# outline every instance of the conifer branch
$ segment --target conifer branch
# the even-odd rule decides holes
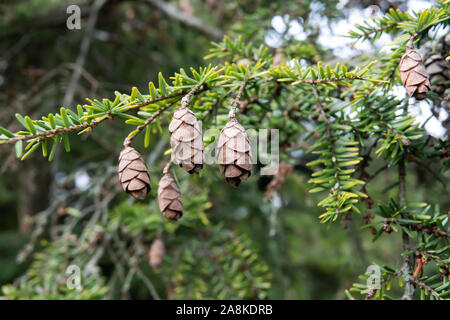
[[[181,100],[181,107],[188,107],[189,104],[192,97],[200,91],[204,83],[200,82],[192,88]],[[207,89],[205,85],[203,89]]]
[[[249,78],[249,76],[247,75],[244,80],[241,84],[239,88],[238,92],[235,98],[232,103],[231,109],[229,112],[229,119],[235,119],[235,117],[237,106],[240,102],[241,96],[244,90],[244,89],[248,82]]]

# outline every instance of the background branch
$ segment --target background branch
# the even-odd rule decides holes
[[[170,18],[180,22],[185,25],[198,31],[204,34],[213,39],[218,40],[223,37],[223,31],[217,28],[210,25],[198,18],[194,16],[190,16],[186,14],[180,10],[172,4],[162,0],[146,0],[146,1],[160,10],[166,15]]]

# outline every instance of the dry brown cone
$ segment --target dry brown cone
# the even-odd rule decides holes
[[[159,208],[166,218],[172,220],[176,221],[181,218],[183,213],[182,204],[182,200],[181,193],[172,175],[165,169],[164,175],[161,179],[158,186],[158,200]]]
[[[141,155],[134,148],[127,146],[120,153],[118,166],[119,180],[125,192],[139,200],[144,200],[151,189],[150,184],[150,179],[147,168]]]
[[[159,269],[161,266],[163,262],[165,254],[165,246],[161,236],[157,236],[152,243],[149,251],[148,256],[150,266],[154,269]]]
[[[203,166],[204,150],[203,142],[200,125],[194,113],[188,107],[180,107],[174,114],[169,126],[169,130],[171,134],[170,141],[172,152],[172,160],[177,164],[184,168],[189,174],[195,173],[199,173]]]
[[[249,140],[244,128],[233,118],[232,118],[221,131],[218,142],[217,149],[217,159],[220,166],[220,172],[225,175],[226,181],[235,186],[238,186],[242,181],[246,181],[251,174],[252,164],[250,145]]]
[[[414,96],[418,100],[422,100],[426,98],[426,94],[430,89],[430,85],[427,73],[421,57],[419,53],[415,50],[411,48],[407,48],[405,52],[400,61],[399,66],[401,79],[406,90],[409,96]]]

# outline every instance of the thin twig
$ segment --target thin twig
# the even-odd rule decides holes
[[[2,142],[2,143],[7,144],[13,144],[18,141],[22,141],[37,138],[41,138],[48,139],[58,135],[64,134],[73,131],[77,131],[86,129],[90,128],[91,129],[95,127],[104,121],[108,119],[112,119],[111,114],[107,114],[109,115],[94,120],[89,123],[87,122],[79,125],[69,126],[71,127],[58,128],[46,131],[41,131],[34,134],[19,136],[14,137]]]
[[[86,60],[87,55],[89,51],[90,46],[93,33],[97,20],[99,12],[102,7],[108,0],[96,0],[92,6],[84,37],[83,37],[80,49],[80,52],[75,63],[75,68],[73,73],[67,90],[63,99],[63,105],[71,105],[76,88],[80,78],[81,72]]]
[[[370,36],[375,33],[375,34],[395,27],[398,24],[390,24],[374,29],[368,32],[364,32],[363,35],[363,37],[370,39]]]
[[[383,171],[389,168],[389,166],[387,165],[385,165],[379,168],[379,169],[369,176],[367,178],[365,181],[366,183],[367,184],[379,174]]]
[[[428,291],[439,300],[441,299],[440,295],[434,289],[427,285],[423,282],[422,282],[415,278],[413,278],[412,281],[418,286],[422,289],[426,289]]]
[[[413,48],[412,47],[413,40],[420,34],[417,33],[415,33],[411,35],[407,40],[406,48],[407,47],[409,49]]]
[[[47,139],[59,135],[73,131],[83,130],[89,128],[93,128],[102,122],[107,119],[112,119],[112,115],[108,115],[107,117],[94,120],[89,123],[85,123],[68,127],[62,128],[58,128],[46,131],[41,131],[34,134],[23,135],[14,137],[7,140],[0,140],[0,144],[13,144],[18,141],[22,141],[36,138],[41,137]],[[148,100],[138,104],[134,105],[123,112],[128,112],[133,109],[140,108],[150,104],[169,99],[182,96],[187,93],[185,91],[178,91],[180,92],[173,93]],[[196,92],[199,93],[207,89],[205,85]]]
[[[154,113],[151,117],[147,118],[144,124],[137,126],[132,135],[127,137],[124,141],[123,145],[126,147],[130,146],[132,141],[136,138],[136,136],[140,133],[149,125],[154,123],[157,119],[160,114],[166,110],[177,103],[179,100],[177,99],[167,104]],[[204,90],[205,88],[202,83],[199,83],[193,87],[181,100],[181,107],[187,107],[193,95],[194,95]]]
[[[168,174],[169,172],[173,162],[172,161],[171,159],[166,165],[163,170],[163,174]]]
[[[159,300],[161,299],[152,282],[151,281],[144,273],[140,268],[138,268],[136,274],[144,283],[147,287],[150,293],[155,300]]]
[[[435,172],[428,166],[424,163],[417,159],[414,159],[414,161],[417,165],[426,170],[438,181],[439,181],[444,189],[447,193],[448,194],[450,194],[450,192],[448,191],[446,182]]]
[[[414,293],[414,287],[412,274],[413,264],[411,253],[409,253],[403,257],[404,262],[402,267],[405,284],[404,294],[402,298],[404,300],[412,300]],[[406,204],[406,179],[405,160],[403,157],[399,162],[398,168],[399,178],[399,204],[402,209]],[[404,231],[402,231],[403,251],[408,252],[412,250],[408,234]],[[408,219],[408,212],[402,212],[402,218]]]

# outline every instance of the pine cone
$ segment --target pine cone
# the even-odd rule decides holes
[[[244,129],[235,119],[231,119],[222,130],[219,137],[217,148],[218,148],[217,159],[220,166],[220,171],[226,178],[227,182],[237,187],[242,181],[246,181],[251,174],[251,170],[252,166],[251,161],[251,152],[248,137]]]
[[[173,161],[181,166],[190,174],[195,173],[199,173],[203,166],[203,142],[200,125],[194,113],[188,107],[182,107],[175,112],[169,126],[169,130],[171,134],[170,141],[172,149],[172,156]]]
[[[119,180],[125,192],[139,200],[144,200],[151,189],[150,184],[150,179],[147,168],[141,155],[133,147],[125,147],[121,152],[119,158],[118,170],[119,174]]]
[[[410,48],[407,48],[404,54],[401,59],[399,64],[400,72],[401,79],[409,96],[414,96],[417,100],[421,100],[425,99],[427,93],[430,89],[430,84],[428,78],[428,76],[420,55],[417,51]]]
[[[163,241],[161,237],[157,236],[152,243],[148,254],[149,263],[153,269],[159,269],[161,266],[163,262],[165,254],[165,246]]]
[[[182,199],[180,191],[173,177],[170,173],[165,173],[161,179],[158,186],[158,198],[159,208],[166,218],[170,219],[175,221],[182,217]]]

